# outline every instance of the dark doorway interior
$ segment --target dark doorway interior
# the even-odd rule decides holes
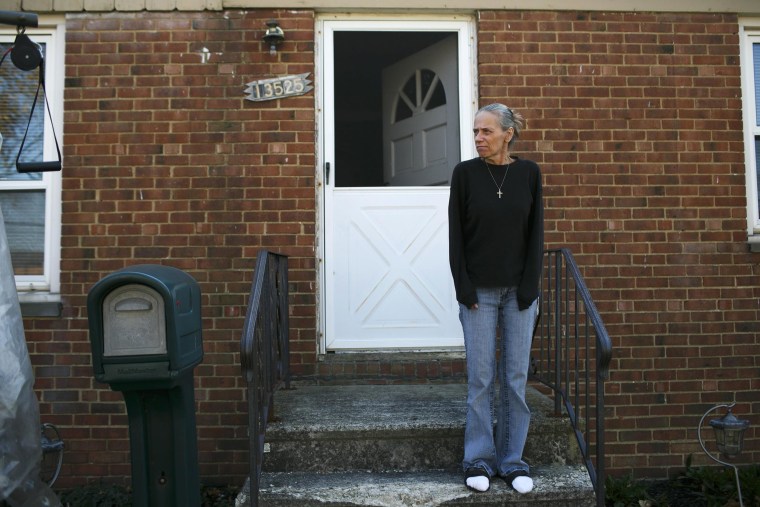
[[[334,34],[335,92],[335,186],[340,187],[362,187],[383,186],[382,107],[382,69],[451,35],[451,32],[355,32],[341,31]]]

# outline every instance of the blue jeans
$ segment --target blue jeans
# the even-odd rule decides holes
[[[531,340],[536,314],[536,300],[527,310],[519,311],[517,303],[516,288],[477,288],[478,309],[470,309],[460,303],[460,319],[463,328],[468,376],[468,389],[463,468],[482,467],[491,475],[505,476],[516,471],[529,472],[529,466],[522,458],[530,422],[530,412],[525,400],[525,394],[530,361]],[[494,437],[493,419],[495,384],[497,370],[499,375],[499,401],[496,407],[496,432]],[[497,368],[496,326],[500,329],[500,346],[501,352]]]

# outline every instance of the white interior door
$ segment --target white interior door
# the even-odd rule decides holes
[[[454,162],[459,160],[459,123],[449,119],[458,118],[459,106],[459,96],[457,88],[457,60],[451,56],[456,55],[457,41],[456,36],[451,36],[412,55],[388,67],[383,70],[383,123],[384,181],[392,186],[419,186],[448,185]]]
[[[420,118],[409,131],[411,136],[428,134],[428,160],[435,161],[432,177],[419,169],[414,176],[396,174],[393,185],[352,187],[336,185],[341,169],[336,151],[335,125],[336,95],[332,44],[336,32],[343,30],[376,32],[419,31],[421,23],[407,18],[402,21],[383,20],[323,19],[318,26],[323,36],[322,55],[324,85],[322,94],[324,142],[322,154],[325,168],[329,165],[332,175],[323,174],[324,194],[324,240],[322,308],[323,351],[408,349],[421,350],[460,348],[463,344],[453,285],[448,264],[448,239],[447,212],[450,172],[461,157],[472,157],[471,138],[458,139],[463,124],[471,125],[474,108],[471,20],[430,20],[422,25],[431,31],[450,32],[456,35],[447,45],[441,45],[439,60],[454,60],[453,71],[442,70],[445,64],[431,70],[441,81],[447,101],[430,116],[424,108],[417,108]],[[420,62],[432,56],[412,55],[396,68],[405,67],[387,86],[395,86],[416,73],[414,59]],[[449,134],[432,145],[429,141],[435,129]],[[453,143],[456,157],[440,150]],[[447,107],[453,96],[457,107]],[[463,113],[460,104],[470,105]]]

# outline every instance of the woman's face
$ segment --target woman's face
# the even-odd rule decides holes
[[[476,115],[473,130],[475,146],[479,156],[493,163],[502,164],[506,160],[496,159],[502,153],[508,153],[507,146],[514,133],[514,129],[511,127],[505,131],[499,123],[496,115],[490,112],[484,111]]]

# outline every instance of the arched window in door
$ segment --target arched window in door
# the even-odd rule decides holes
[[[398,95],[392,123],[396,123],[412,117],[413,116],[446,104],[446,95],[444,87],[439,77],[434,71],[422,68],[417,70],[410,76]]]

